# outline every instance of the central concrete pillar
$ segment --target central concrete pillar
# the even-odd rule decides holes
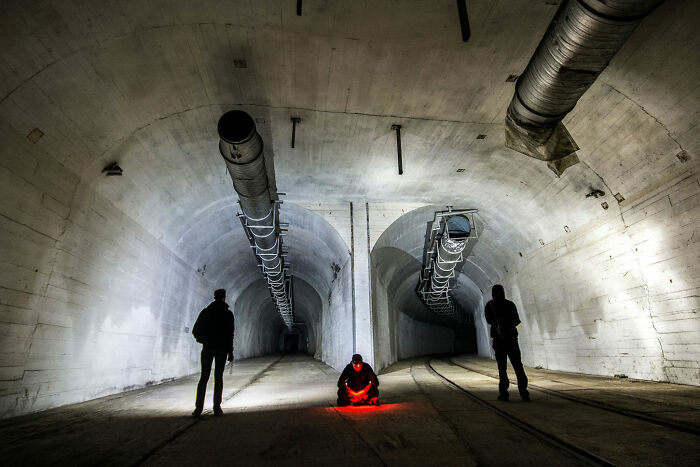
[[[354,352],[362,354],[365,361],[374,367],[374,352],[371,307],[370,235],[369,220],[369,207],[366,202],[353,200],[350,207],[351,213],[351,244],[353,276],[353,344]]]

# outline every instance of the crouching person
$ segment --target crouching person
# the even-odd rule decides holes
[[[346,366],[339,377],[338,384],[338,397],[337,402],[338,406],[357,405],[378,405],[378,387],[379,383],[376,375],[370,365],[363,362],[361,354],[356,354],[352,356],[351,363]]]

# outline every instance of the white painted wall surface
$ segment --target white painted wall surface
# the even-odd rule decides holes
[[[398,313],[398,355],[399,359],[404,359],[422,355],[426,355],[448,353],[452,352],[454,348],[454,333],[453,329],[434,325],[414,320],[403,313]]]
[[[340,371],[350,360],[353,353],[353,326],[351,273],[351,263],[349,259],[341,267],[336,279],[333,281],[331,291],[328,297],[324,297],[324,308],[322,316],[322,361]]]
[[[98,397],[192,373],[198,370],[198,348],[189,331],[200,309],[210,301],[213,285],[105,199],[89,189],[59,164],[44,159],[28,171],[27,161],[12,168],[0,164],[0,236],[0,333],[0,417],[7,417]]]
[[[553,369],[604,375],[625,374],[631,377],[700,385],[700,292],[700,183],[697,175],[687,175],[665,187],[637,199],[623,202],[618,213],[614,208],[602,219],[575,231],[528,255],[522,267],[509,276],[506,283],[506,293],[517,303],[523,323],[520,338],[525,363]]]

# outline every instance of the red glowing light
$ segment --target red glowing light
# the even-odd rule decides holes
[[[376,412],[390,411],[401,410],[406,404],[395,403],[393,404],[372,405],[368,405],[352,406],[352,405],[340,407],[336,407],[336,410],[343,412],[351,413],[356,412],[371,412],[378,411]]]

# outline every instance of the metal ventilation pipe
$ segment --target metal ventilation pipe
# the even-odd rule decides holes
[[[559,9],[525,70],[517,82],[514,96],[508,108],[506,120],[506,146],[524,154],[548,162],[548,166],[558,175],[579,161],[575,151],[579,148],[561,121],[574,107],[579,99],[603,70],[639,24],[662,0],[567,0]]]
[[[286,271],[282,254],[282,244],[277,213],[277,203],[272,200],[269,192],[262,140],[256,129],[253,119],[246,112],[234,110],[226,113],[218,120],[218,133],[220,137],[219,148],[238,196],[242,212],[241,219],[252,246],[258,259],[271,294],[280,315],[288,329],[292,330],[293,316],[290,281],[284,276]]]
[[[462,211],[437,212],[431,228],[429,244],[417,291],[419,296],[424,303],[433,313],[446,318],[456,318],[456,313],[453,300],[450,294],[450,281],[455,275],[455,268],[464,260],[463,253],[470,238],[475,238],[469,218],[464,214],[477,212],[475,210],[466,210]]]

